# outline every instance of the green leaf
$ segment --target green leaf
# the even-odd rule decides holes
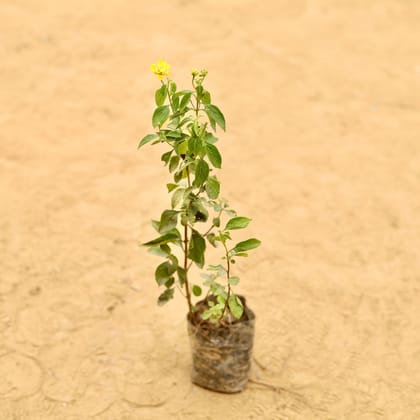
[[[151,223],[154,229],[158,232],[159,232],[160,221],[154,220],[152,220]]]
[[[200,276],[206,280],[204,283],[204,285],[209,287],[213,284],[215,279],[217,278],[217,274],[214,274],[200,273]]]
[[[178,117],[174,117],[172,116],[170,117],[171,121],[167,126],[169,129],[173,129],[174,130],[178,129],[180,122],[180,118]]]
[[[218,264],[219,265],[209,265],[207,269],[207,270],[216,272],[215,273],[216,277],[224,277],[226,274],[226,270],[222,265]]]
[[[157,256],[166,258],[169,255],[164,251],[162,250],[160,246],[151,246],[153,247],[149,247],[148,252]]]
[[[168,232],[175,228],[177,225],[178,216],[178,212],[174,210],[164,210],[161,216],[159,228],[159,232],[163,234]]]
[[[181,110],[185,108],[188,104],[190,100],[192,94],[191,90],[190,92],[187,92],[183,97],[180,103],[180,105],[179,107]]]
[[[168,192],[169,193],[175,189],[179,187],[178,186],[177,184],[169,183],[165,186],[167,186]]]
[[[155,278],[158,285],[161,286],[165,284],[176,270],[176,267],[169,262],[165,261],[158,266],[155,271]]]
[[[189,139],[188,144],[188,148],[190,152],[191,153],[195,155],[199,155],[202,149],[202,141],[199,137],[195,136],[193,136]]]
[[[159,137],[155,134],[148,134],[139,142],[138,149],[148,143]]]
[[[212,127],[213,131],[216,131],[216,124],[215,120],[208,115],[211,127]]]
[[[184,89],[186,90],[182,90],[177,92],[172,96],[179,96],[177,97],[183,96],[188,93],[192,93],[192,90]]]
[[[173,194],[171,200],[171,204],[172,208],[175,208],[181,201],[185,192],[185,189],[183,188],[179,188],[181,189],[177,189]]]
[[[178,243],[180,241],[181,237],[180,233],[175,229],[173,229],[173,230],[155,239],[150,241],[143,244],[145,246],[150,246],[166,244],[170,242]]]
[[[224,310],[225,304],[221,303],[215,304],[211,300],[209,303],[210,309],[209,309],[201,314],[201,317],[203,320],[210,319],[211,322],[217,323],[219,319],[220,319],[222,315]]]
[[[211,291],[211,293],[215,295],[216,296],[223,296],[226,302],[227,296],[227,292],[226,294],[225,286],[220,284],[221,283],[213,282],[211,286],[210,285]]]
[[[171,93],[175,93],[176,91],[177,86],[175,82],[171,81],[169,83],[169,89]]]
[[[168,105],[163,105],[158,107],[157,107],[154,112],[152,118],[152,124],[154,128],[160,126],[166,121],[170,114],[170,109]]]
[[[198,297],[199,296],[202,294],[202,290],[200,286],[196,285],[194,285],[192,289],[193,294]]]
[[[167,244],[163,244],[159,246],[162,251],[163,252],[167,254],[168,255],[172,254],[171,253],[171,249]]]
[[[165,165],[167,165],[171,156],[171,155],[173,151],[174,150],[171,150],[167,152],[163,154],[162,153],[161,160],[161,161],[165,162]]]
[[[222,158],[220,153],[216,146],[212,144],[207,144],[206,147],[207,156],[214,167],[220,169],[221,167],[222,162]]]
[[[213,133],[207,132],[205,136],[205,142],[208,144],[213,144],[217,142],[218,140],[219,139],[212,134]]]
[[[242,229],[247,227],[251,221],[251,219],[246,217],[234,217],[228,221],[226,225],[225,230],[229,230]]]
[[[201,99],[203,104],[210,104],[211,102],[211,96],[209,92],[208,91],[204,91],[202,95],[202,99]]]
[[[194,222],[206,222],[208,219],[209,214],[207,209],[204,206],[201,201],[202,200],[196,200],[191,203],[190,208],[190,212],[189,212],[194,218]]]
[[[191,122],[193,121],[192,117],[188,116],[186,117],[185,118],[180,121],[182,122],[180,122],[178,127],[181,127],[187,123]]]
[[[199,268],[203,268],[205,262],[205,258],[204,254],[206,247],[205,239],[200,235],[200,233],[195,230],[193,230],[191,235],[188,253],[188,258],[195,262]]]
[[[240,278],[236,276],[233,276],[229,278],[229,284],[233,286],[238,284],[240,280]]]
[[[206,235],[207,239],[212,246],[215,247],[217,246],[216,241],[216,235],[214,233],[210,233]]]
[[[201,318],[204,320],[205,320],[209,319],[212,315],[212,311],[211,310],[207,310],[205,311],[201,314]]]
[[[169,288],[171,289],[167,289],[159,296],[158,301],[158,305],[161,306],[165,304],[174,297],[174,288]]]
[[[196,167],[195,174],[195,178],[193,184],[197,188],[201,186],[207,179],[209,174],[209,167],[207,163],[203,159],[199,159]]]
[[[231,295],[229,298],[228,303],[229,308],[232,314],[235,318],[240,319],[243,313],[243,307],[242,303],[239,298],[235,295]]]
[[[173,276],[171,277],[166,281],[164,285],[165,285],[166,288],[169,288],[174,285],[175,281],[175,279]]]
[[[232,238],[231,239],[230,232],[228,231],[223,231],[225,232],[220,232],[219,235],[220,239],[222,242],[226,242],[226,240],[231,240]]]
[[[177,111],[179,108],[179,102],[180,104],[179,96],[175,96],[175,94],[172,98],[172,105],[173,111]]]
[[[187,127],[190,129],[191,134],[196,136],[199,137],[199,132],[200,132],[198,120],[194,120],[193,124],[192,124]]]
[[[226,302],[226,295],[225,297],[222,293],[221,295],[218,295],[217,298],[218,303],[224,305]]]
[[[185,269],[179,266],[178,265],[177,270],[178,278],[181,285],[184,285],[187,279],[187,275]]]
[[[244,252],[258,247],[261,243],[258,239],[252,238],[245,241],[239,242],[231,251],[236,254]]]
[[[181,138],[183,136],[181,131],[177,130],[170,130],[166,132],[165,131],[166,137],[170,140],[177,140]]]
[[[167,94],[167,90],[166,85],[162,85],[155,93],[155,101],[157,106],[160,106],[164,104]]]
[[[181,155],[185,155],[188,149],[188,141],[186,140],[178,143],[176,143],[176,150],[177,154]]]
[[[205,104],[205,111],[211,123],[211,120],[215,121],[217,125],[219,125],[225,132],[225,119],[223,114],[217,106],[209,104]]]
[[[169,170],[171,173],[178,167],[179,161],[180,160],[179,156],[175,155],[176,156],[172,156],[169,163]]]
[[[184,170],[181,170],[174,173],[174,182],[178,183],[181,179],[186,177],[186,174]]]
[[[220,184],[216,177],[214,176],[209,176],[207,180],[206,186],[206,190],[207,194],[210,199],[215,199],[219,196],[220,190]]]

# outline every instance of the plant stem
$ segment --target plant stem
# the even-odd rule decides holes
[[[184,227],[184,260],[185,282],[185,288],[187,301],[190,313],[192,314],[193,310],[193,305],[192,305],[190,288],[188,278],[188,272],[191,267],[192,263],[188,264],[188,242],[189,244],[188,235],[188,226],[187,223]],[[197,92],[196,94],[196,106],[195,108],[196,120],[198,123],[199,104],[199,100]],[[189,168],[187,165],[185,169],[186,170],[188,186],[190,189],[191,185],[191,181]],[[194,87],[194,77],[192,81]]]
[[[188,277],[188,273],[190,266],[188,266],[188,226],[189,225],[185,224],[184,229],[184,262],[185,280],[185,284],[186,296],[189,309],[189,311],[192,315],[193,310],[191,309],[193,309],[189,284]],[[191,184],[189,168],[187,165],[186,170],[188,183],[188,187],[191,187]]]
[[[207,236],[216,225],[212,224],[208,230],[203,234],[203,236]],[[223,211],[223,209],[221,210],[220,211],[217,217],[220,218],[221,215]]]
[[[187,301],[189,309],[189,311],[192,315],[192,306],[190,290],[188,278],[188,228],[186,224],[184,227],[184,259],[185,281],[185,288]]]
[[[226,246],[226,244],[224,240],[222,243],[224,247],[225,251],[226,258],[227,262],[227,271],[226,269],[227,276],[228,288],[228,292],[224,308],[220,318],[220,320],[222,320],[226,312],[228,306],[228,302],[231,294],[231,287],[229,282],[230,276],[230,263],[229,252]]]

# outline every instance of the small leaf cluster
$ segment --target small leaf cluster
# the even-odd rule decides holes
[[[230,274],[236,257],[247,257],[247,251],[258,247],[261,242],[254,237],[230,247],[231,231],[246,228],[252,219],[238,216],[220,196],[220,183],[214,171],[222,167],[222,157],[218,147],[217,128],[226,129],[225,117],[217,105],[212,102],[211,94],[204,86],[204,81],[207,74],[206,70],[192,70],[192,89],[178,90],[177,85],[167,77],[155,93],[156,108],[153,113],[151,122],[155,132],[143,137],[138,146],[162,144],[167,148],[160,158],[171,175],[171,181],[166,185],[170,198],[170,208],[164,210],[158,219],[151,221],[157,233],[155,238],[143,244],[148,247],[149,251],[164,258],[164,262],[158,265],[155,271],[155,278],[158,285],[164,288],[158,299],[158,304],[164,304],[174,297],[175,289],[178,288],[186,297],[190,312],[194,310],[191,295],[199,296],[203,293],[201,285],[191,283],[188,273],[193,263],[202,270],[206,263],[206,247],[209,245],[223,249],[223,265],[209,265],[204,284],[207,289],[207,295],[212,297],[209,301],[209,310],[203,313],[202,318],[217,322],[230,314],[239,319],[242,315],[243,309],[241,300],[232,292],[231,287],[239,283],[239,278]],[[230,219],[221,228],[221,219],[226,216]]]

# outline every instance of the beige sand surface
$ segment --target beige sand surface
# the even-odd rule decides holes
[[[0,0],[0,420],[115,420],[366,419],[420,420],[420,4],[418,0],[185,0],[152,2],[129,0]],[[263,246],[237,269],[243,281],[240,291],[246,294],[258,317],[253,380],[274,385],[272,389],[253,383],[242,394],[230,396],[211,393],[189,384],[190,356],[182,300],[158,309],[153,271],[158,260],[136,245],[154,235],[148,221],[165,208],[168,198],[162,186],[169,176],[159,164],[160,149],[135,150],[139,139],[150,130],[153,93],[157,83],[148,66],[160,57],[170,62],[178,84],[187,86],[191,67],[205,67],[209,70],[208,85],[227,118],[228,132],[220,137],[225,166],[221,175],[223,193],[240,212],[254,218],[249,232],[263,240]]]

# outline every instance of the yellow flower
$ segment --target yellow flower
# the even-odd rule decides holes
[[[150,67],[151,71],[157,76],[159,80],[161,80],[165,77],[169,76],[170,75],[169,68],[170,70],[170,65],[166,62],[162,60],[158,60],[157,64],[152,64]]]

